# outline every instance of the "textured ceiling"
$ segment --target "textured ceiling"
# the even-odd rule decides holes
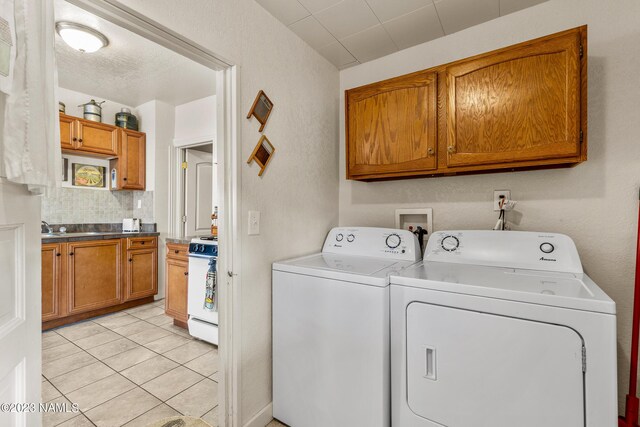
[[[381,57],[405,48],[429,41],[540,3],[547,0],[255,0],[336,66],[342,69]]]
[[[109,45],[95,53],[82,53],[71,48],[56,34],[55,47],[60,87],[81,92],[127,105],[136,106],[155,99],[177,105],[215,94],[215,72],[208,68],[144,38],[94,15],[63,0],[55,0],[55,21],[71,21],[91,27],[103,33],[109,40]]]

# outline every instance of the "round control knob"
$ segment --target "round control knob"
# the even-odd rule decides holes
[[[441,247],[446,251],[447,251],[451,252],[456,250],[459,246],[459,240],[457,237],[450,235],[446,236],[445,236],[441,242]]]
[[[543,253],[547,254],[552,253],[555,249],[554,245],[548,242],[545,242],[540,245],[540,249]]]
[[[400,246],[401,242],[401,237],[397,234],[394,233],[387,236],[386,240],[386,244],[389,248],[394,249]]]
[[[349,242],[353,242],[355,239],[355,235],[351,234],[350,233],[347,237],[347,241]]]
[[[342,241],[344,237],[343,234],[340,233],[336,235],[336,241],[340,242]]]
[[[200,253],[205,252],[205,247],[202,243],[199,248],[199,251],[202,252]]]

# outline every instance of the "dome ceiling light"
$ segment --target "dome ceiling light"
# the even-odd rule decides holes
[[[56,25],[56,31],[66,43],[68,45],[72,48],[84,53],[91,53],[95,52],[109,44],[108,39],[101,33],[89,27],[80,24],[69,22],[58,22]]]

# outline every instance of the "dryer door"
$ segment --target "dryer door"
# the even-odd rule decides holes
[[[416,415],[447,427],[497,427],[584,426],[583,394],[582,339],[573,329],[557,325],[417,302],[408,305],[406,314],[407,330],[407,369],[408,405]]]

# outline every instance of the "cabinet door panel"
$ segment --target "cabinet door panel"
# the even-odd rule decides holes
[[[42,258],[42,275],[41,279],[42,283],[42,321],[46,321],[55,319],[61,316],[60,307],[61,265],[61,249],[59,244],[43,244],[41,252]]]
[[[347,148],[348,156],[347,173],[349,178],[365,175],[380,175],[406,172],[434,170],[437,166],[436,151],[437,124],[436,119],[437,110],[436,99],[436,72],[421,72],[350,90],[346,94],[347,116]]]
[[[71,117],[61,114],[60,115],[60,140],[62,149],[70,150],[74,149],[75,127],[75,120]]]
[[[157,293],[157,249],[140,249],[128,251],[126,266],[126,274],[125,301],[151,296]]]
[[[68,297],[69,313],[74,314],[110,306],[119,304],[122,300],[121,289],[121,240],[102,240],[100,241],[76,242],[69,243],[67,256],[68,260]]]
[[[578,156],[580,152],[580,88],[581,84],[580,53],[581,33],[577,30],[568,34],[454,64],[446,68],[447,98],[447,167],[537,160]]]
[[[166,313],[175,319],[184,322],[188,321],[187,306],[188,270],[188,262],[167,258],[166,263]]]
[[[78,150],[98,154],[110,155],[117,156],[119,128],[101,123],[84,120],[78,120]]]
[[[146,161],[146,139],[145,134],[129,130],[122,130],[121,139],[121,150],[119,162],[120,168],[121,189],[130,189],[145,190]]]

